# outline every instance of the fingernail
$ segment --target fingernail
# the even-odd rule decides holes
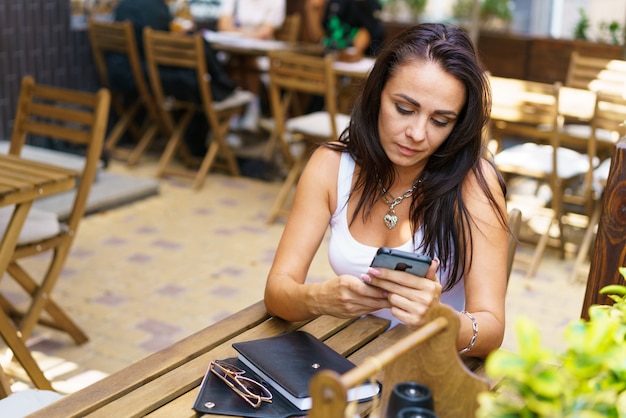
[[[438,269],[440,265],[440,261],[439,258],[436,257],[432,260],[435,261],[436,261],[436,269]]]
[[[360,277],[361,280],[366,283],[371,283],[371,278],[370,276],[366,274],[362,274]]]
[[[385,291],[383,293],[383,297],[387,298],[389,294],[389,292]]]
[[[370,267],[368,270],[368,273],[375,276],[379,276],[381,273],[378,269]]]

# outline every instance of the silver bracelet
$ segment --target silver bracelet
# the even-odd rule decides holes
[[[465,315],[471,319],[472,323],[472,328],[473,334],[469,343],[468,346],[463,349],[459,351],[459,354],[463,354],[471,350],[473,347],[475,345],[479,329],[478,328],[478,324],[475,317],[473,315],[466,311],[461,311],[460,313]]]

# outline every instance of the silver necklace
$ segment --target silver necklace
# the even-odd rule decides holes
[[[401,203],[404,199],[412,196],[417,186],[421,182],[421,178],[409,189],[401,195],[397,197],[395,197],[384,188],[383,188],[381,184],[382,194],[382,198],[385,203],[389,205],[389,210],[385,215],[383,219],[385,224],[389,230],[393,229],[397,225],[398,219],[395,211],[395,207]],[[393,200],[388,200],[386,196],[388,194]]]

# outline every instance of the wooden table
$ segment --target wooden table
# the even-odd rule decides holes
[[[197,417],[192,407],[202,379],[211,360],[237,357],[231,343],[267,337],[297,329],[305,330],[323,340],[340,353],[349,356],[358,351],[358,359],[368,350],[362,348],[382,334],[388,328],[388,321],[375,317],[369,316],[359,320],[345,320],[329,317],[322,317],[306,323],[292,323],[268,316],[261,301],[172,345],[110,376],[68,396],[33,415],[47,418],[88,416],[93,417],[142,416],[148,414],[152,417]]]
[[[136,416],[163,417],[198,417],[192,407],[202,379],[211,360],[236,357],[236,353],[231,343],[273,336],[281,333],[298,329],[309,332],[358,365],[367,357],[379,352],[410,332],[408,328],[401,325],[388,330],[389,321],[369,315],[350,320],[324,316],[308,322],[292,323],[267,315],[263,302],[259,302],[131,365],[112,375],[64,398],[35,413],[32,417],[60,418],[75,417],[132,417]]]
[[[203,31],[203,37],[216,50],[236,54],[255,56],[266,56],[270,50],[288,50],[313,55],[323,55],[325,51],[322,45],[309,43],[293,43],[277,40],[266,40],[247,37],[240,34],[209,31]],[[366,78],[373,66],[375,59],[371,57],[364,57],[355,62],[345,62],[336,60],[333,66],[337,75],[355,78]]]
[[[7,226],[0,245],[0,274],[4,274],[9,264],[23,226],[34,200],[50,195],[72,189],[75,184],[76,172],[72,170],[8,155],[0,155],[0,206],[15,205],[12,217]],[[35,385],[41,389],[53,389],[34,360],[19,333],[4,310],[0,309],[0,334]]]

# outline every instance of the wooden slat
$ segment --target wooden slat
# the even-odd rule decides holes
[[[96,96],[92,93],[78,91],[78,90],[62,88],[44,85],[36,84],[33,89],[33,96],[43,99],[58,101],[61,96],[64,102],[68,103],[72,103],[92,108],[96,106],[97,100]]]
[[[24,160],[14,156],[8,156],[4,155],[0,157],[0,204],[5,205],[14,204],[26,200],[32,199],[72,188],[75,182],[76,173],[72,170],[67,169],[33,161]],[[19,195],[15,193],[19,191]]]

